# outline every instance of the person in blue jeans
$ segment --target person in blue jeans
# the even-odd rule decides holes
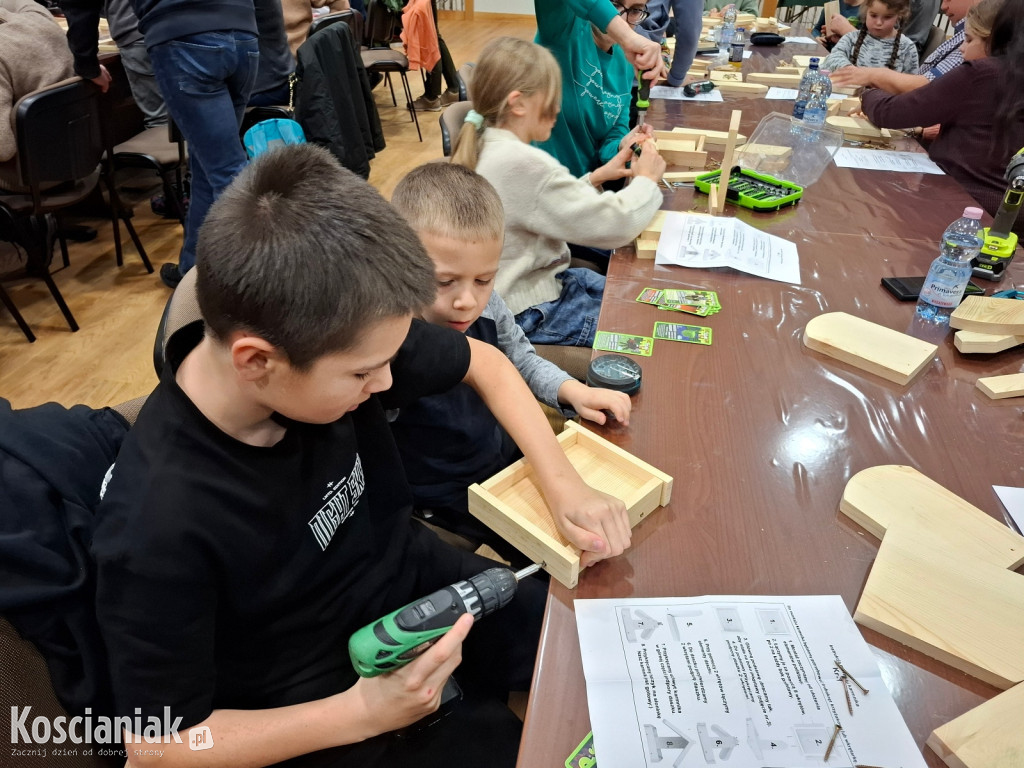
[[[703,7],[702,0],[648,0],[645,7],[650,15],[635,28],[637,33],[659,44],[670,34],[675,34],[676,44],[667,80],[669,86],[678,87],[682,86],[695,57],[703,27],[702,21]],[[670,5],[674,19],[669,19],[669,9]]]
[[[183,274],[194,266],[198,231],[212,203],[246,164],[246,157],[238,135],[242,117],[256,78],[259,58],[256,19],[252,0],[135,0],[136,10],[158,84],[163,94],[170,114],[188,143],[191,178],[191,197],[179,263],[164,264],[160,273],[165,284],[174,289]]]

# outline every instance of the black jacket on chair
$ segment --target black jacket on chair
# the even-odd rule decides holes
[[[112,710],[107,658],[96,620],[94,570],[89,552],[96,508],[105,474],[115,459],[128,425],[114,410],[74,406],[68,410],[55,403],[14,411],[7,401],[0,398],[0,613],[28,640],[36,645],[47,663],[56,695],[68,712],[79,715],[88,706],[97,714]]]
[[[385,145],[380,121],[357,44],[353,42],[349,27],[345,24],[334,24],[316,32],[297,51],[296,119],[301,125],[308,141],[328,148],[345,167],[366,178],[370,175],[370,161]]]

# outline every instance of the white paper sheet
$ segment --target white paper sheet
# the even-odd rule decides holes
[[[1007,512],[1015,524],[1019,532],[1024,532],[1024,488],[997,486],[992,486]]]
[[[881,150],[864,149],[841,147],[834,156],[835,164],[839,167],[896,172],[921,173],[939,175],[944,173],[925,153]]]
[[[777,87],[770,87],[765,95],[765,99],[778,100],[796,100],[798,93],[798,89],[792,89]],[[827,98],[830,100],[844,100],[847,96],[840,94],[832,94]]]
[[[714,102],[722,102],[723,98],[722,93],[716,89],[706,93],[698,93],[693,97],[689,97],[684,94],[682,87],[662,86],[653,86],[650,91],[650,99],[659,99]]]
[[[702,56],[717,56],[722,55],[721,49],[720,51],[712,52],[702,53],[696,54]],[[743,59],[749,59],[752,55],[752,50],[744,50]],[[726,56],[728,55],[726,52]]]
[[[632,598],[574,601],[597,761],[606,766],[704,768],[711,764],[728,767],[847,768],[863,764],[891,768],[925,768],[926,764],[883,681],[872,654],[839,596],[709,596],[682,598]],[[850,715],[836,660],[870,692],[866,696],[853,684],[848,685]],[[827,763],[822,760],[837,723],[842,726]]]
[[[666,218],[656,253],[656,264],[696,268],[729,267],[761,277],[799,285],[801,281],[797,246],[789,241],[763,232],[735,218],[704,216],[671,212]]]
[[[788,44],[801,44],[818,45],[817,41],[812,38],[804,36],[798,37],[787,37],[785,42]],[[820,58],[824,60],[825,56],[824,55]]]

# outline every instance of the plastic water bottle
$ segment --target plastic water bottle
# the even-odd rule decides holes
[[[811,93],[811,84],[817,76],[820,60],[816,57],[812,57],[806,70],[802,76],[792,114],[795,119],[801,121],[804,119],[804,115]]]
[[[969,207],[964,210],[963,217],[952,223],[944,232],[940,246],[940,255],[933,262],[924,281],[915,312],[921,319],[940,324],[947,324],[952,313],[959,304],[972,274],[972,259],[976,257],[983,244],[980,220],[982,213],[981,208]]]
[[[724,11],[723,16],[723,22],[719,34],[719,51],[728,54],[735,34],[736,27],[737,13],[735,5],[728,5]]]
[[[738,70],[742,69],[744,49],[745,47],[745,28],[741,27],[736,30],[732,41],[729,58],[729,63],[734,70]]]
[[[831,86],[829,78],[817,71],[810,85],[810,94],[804,111],[803,124],[809,128],[818,129],[822,128],[826,120],[828,95],[831,91]]]

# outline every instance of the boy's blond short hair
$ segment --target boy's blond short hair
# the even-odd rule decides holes
[[[415,168],[400,181],[393,193],[392,204],[414,230],[460,240],[504,239],[504,214],[501,200],[493,186],[479,174],[463,166],[435,161]]]

